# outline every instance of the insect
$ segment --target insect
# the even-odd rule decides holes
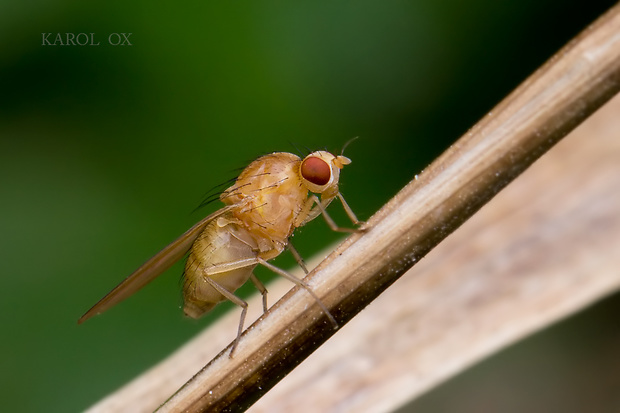
[[[315,151],[303,159],[291,153],[277,152],[260,157],[247,166],[232,185],[219,196],[226,206],[203,219],[141,266],[84,314],[77,323],[82,323],[93,316],[101,313],[130,296],[169,268],[189,251],[185,266],[183,281],[184,313],[193,318],[199,318],[221,301],[229,300],[242,308],[237,335],[230,353],[231,357],[240,339],[247,311],[247,303],[235,295],[235,291],[249,279],[263,295],[263,311],[267,310],[266,289],[252,272],[259,263],[310,292],[336,329],[338,325],[330,312],[305,282],[268,262],[288,248],[304,271],[308,272],[300,256],[289,242],[289,238],[297,228],[322,215],[333,230],[344,232],[357,232],[359,229],[339,228],[325,210],[335,197],[340,200],[347,214],[355,225],[361,224],[338,190],[340,170],[352,161],[342,155],[336,156],[326,151]]]

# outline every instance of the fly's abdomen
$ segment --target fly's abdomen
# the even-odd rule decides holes
[[[254,240],[247,231],[240,227],[227,215],[211,222],[204,230],[194,243],[187,258],[184,275],[184,313],[193,318],[198,318],[210,310],[218,303],[226,299],[223,295],[214,288],[205,278],[208,277],[227,290],[232,293],[248,280],[256,264],[243,266],[243,261],[257,257],[257,247]]]

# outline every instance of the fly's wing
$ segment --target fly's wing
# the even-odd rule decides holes
[[[116,287],[98,302],[78,320],[78,324],[82,323],[93,316],[103,312],[132,295],[168,269],[176,262],[184,256],[198,236],[209,222],[236,207],[236,205],[231,205],[217,211],[203,219],[166,247],[146,262],[130,275]]]

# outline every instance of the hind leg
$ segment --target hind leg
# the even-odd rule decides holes
[[[231,349],[229,356],[232,358],[233,354],[237,347],[242,333],[245,320],[247,314],[247,310],[248,306],[247,302],[238,297],[221,285],[209,277],[207,275],[203,280],[219,293],[223,296],[228,300],[241,307],[242,309],[236,338]]]

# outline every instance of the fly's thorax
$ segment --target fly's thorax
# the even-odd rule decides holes
[[[272,239],[279,243],[285,243],[294,229],[293,224],[296,215],[306,200],[308,192],[300,180],[299,169],[301,159],[295,155],[288,153],[274,153],[260,158],[250,164],[239,176],[234,185],[227,189],[221,196],[222,201],[230,205],[239,205],[233,211],[234,216],[253,234],[266,239]]]
[[[231,205],[243,202],[246,198],[255,196],[260,193],[270,192],[276,189],[282,181],[298,180],[298,171],[301,160],[297,155],[281,152],[262,156],[251,163],[245,168],[237,178],[234,184],[221,194],[220,199],[225,203]]]

